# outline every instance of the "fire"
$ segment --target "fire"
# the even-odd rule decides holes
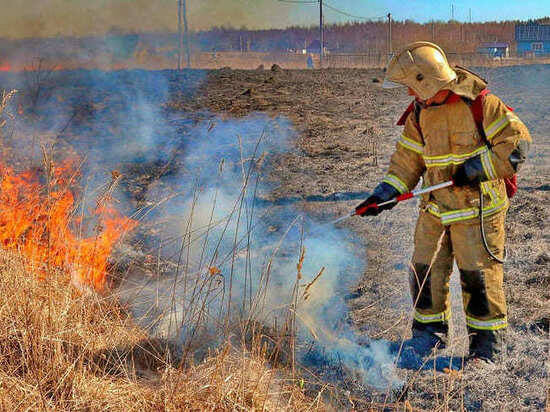
[[[218,267],[214,266],[213,266],[208,269],[209,270],[209,274],[212,276],[220,275],[221,273],[220,269]]]
[[[0,72],[7,72],[11,70],[11,65],[8,63],[0,63]]]
[[[82,284],[92,286],[97,290],[101,290],[105,287],[108,262],[113,246],[122,235],[136,226],[136,221],[123,216],[108,203],[108,196],[92,213],[92,219],[95,223],[92,236],[86,237],[79,234],[88,229],[81,218],[75,216],[76,208],[74,195],[70,188],[78,178],[70,162],[57,166],[51,164],[49,174],[33,170],[16,173],[12,168],[0,165],[0,248],[18,251],[35,267],[43,274],[47,274],[49,268],[57,268],[76,276],[76,280]]]

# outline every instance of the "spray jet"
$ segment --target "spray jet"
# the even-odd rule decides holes
[[[424,194],[429,193],[433,191],[452,186],[455,184],[451,179],[450,181],[419,189],[406,193],[400,195],[394,198],[384,202],[378,204],[376,203],[372,203],[364,206],[356,210],[349,214],[343,216],[329,223],[331,224],[335,224],[342,221],[354,216],[359,216],[365,213],[369,209],[373,208],[377,208],[394,203],[398,203],[412,198]]]

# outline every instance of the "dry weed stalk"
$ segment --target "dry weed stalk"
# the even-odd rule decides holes
[[[53,77],[54,74],[57,69],[57,66],[46,62],[46,59],[42,57],[38,57],[31,62],[29,66],[25,67],[23,74],[23,78],[25,83],[25,94],[29,96],[31,110],[35,109],[40,100],[47,100],[51,95],[52,91],[48,84]]]
[[[2,91],[2,95],[0,101],[0,114],[4,114],[12,120],[14,119],[14,115],[10,113],[6,110],[10,101],[13,97],[18,91],[14,89],[8,92],[4,90]],[[6,124],[6,119],[2,119],[1,121],[0,119],[0,129],[4,127]]]
[[[96,209],[99,209],[103,207],[112,200],[112,196],[123,177],[123,175],[117,170],[111,170],[111,179],[107,185],[102,191],[98,197],[96,204]]]
[[[440,236],[436,245],[436,248],[433,255],[428,268],[427,273],[429,273],[437,258],[441,249],[446,233],[446,231],[443,231]],[[424,278],[421,283],[419,282],[419,278],[417,273],[412,264],[410,264],[410,269],[414,275],[416,282],[420,283],[419,288],[418,295],[416,299],[413,303],[413,308],[416,308],[419,299],[421,295],[421,291],[423,290],[427,277]],[[421,367],[416,372],[414,376],[408,381],[403,393],[406,393],[413,384],[418,375],[422,369],[427,360],[425,360]],[[405,341],[403,337],[397,354],[395,358],[397,363],[401,353]],[[385,403],[390,395],[389,390],[386,394],[386,398]],[[408,324],[411,325],[413,320],[411,315]]]
[[[263,357],[250,353],[245,357],[230,345],[225,345],[219,350],[211,354],[200,364],[181,369],[170,363],[165,343],[149,339],[144,331],[137,327],[114,299],[92,295],[80,295],[74,292],[64,274],[56,273],[44,280],[29,272],[19,256],[2,252],[0,271],[3,280],[0,284],[0,294],[10,298],[4,299],[0,307],[0,410],[111,410],[116,411],[139,410],[312,410],[325,408],[321,401],[307,398],[302,390],[269,366]]]
[[[313,279],[313,280],[306,285],[303,292],[302,297],[303,301],[307,301],[307,300],[310,296],[309,290],[317,281],[322,275],[324,273],[325,267],[322,267],[320,271],[318,273]]]

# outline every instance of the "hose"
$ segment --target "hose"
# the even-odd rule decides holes
[[[502,264],[506,263],[507,257],[507,251],[505,246],[504,248],[502,260],[494,254],[489,248],[487,242],[484,228],[483,213],[483,193],[482,188],[480,183],[479,188],[479,208],[480,226],[481,236],[484,247],[488,254],[490,258]]]

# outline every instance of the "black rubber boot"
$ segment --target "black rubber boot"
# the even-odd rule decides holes
[[[421,324],[421,323],[414,321],[412,331],[412,338],[406,340],[402,342],[392,342],[390,345],[390,353],[400,356],[397,364],[400,368],[415,369],[422,365],[422,359],[431,354],[433,350],[445,348],[445,341],[448,330],[448,324],[444,323]]]
[[[502,361],[505,353],[505,329],[496,330],[496,331],[468,328],[469,338],[469,360],[480,360],[495,363]]]

